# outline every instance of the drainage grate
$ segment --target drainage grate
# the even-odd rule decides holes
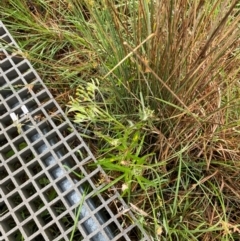
[[[55,240],[66,241],[64,240],[117,241],[150,240],[139,225],[127,206],[114,188],[111,192],[96,194],[104,185],[103,181],[105,177],[103,170],[98,165],[89,165],[96,163],[94,157],[84,142],[75,130],[49,92],[36,72],[28,61],[22,57],[17,45],[14,41],[2,22],[0,22],[0,161],[0,240],[12,241],[23,240],[34,240],[38,241]]]

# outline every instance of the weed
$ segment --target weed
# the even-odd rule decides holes
[[[105,193],[114,183],[146,229],[155,240],[238,240],[240,236],[239,231],[239,209],[240,205],[239,166],[239,43],[240,36],[239,21],[239,4],[237,0],[191,1],[184,0],[166,1],[143,0],[103,1],[32,1],[30,5],[23,1],[5,1],[0,8],[2,17],[32,62],[36,63],[36,68],[55,95],[64,105],[69,104],[69,117],[74,117],[77,125],[83,126],[92,132],[89,140],[99,163],[107,171],[110,182],[106,184]],[[69,103],[69,95],[73,96]],[[85,133],[84,138],[89,138]]]

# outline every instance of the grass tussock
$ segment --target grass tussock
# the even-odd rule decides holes
[[[81,130],[87,130],[85,137],[90,139],[91,147],[103,168],[107,171],[110,181],[106,186],[106,190],[115,184],[124,198],[128,201],[136,215],[154,240],[240,240],[240,187],[239,183],[240,163],[239,142],[240,138],[239,117],[239,107],[240,103],[239,82],[240,7],[238,1],[223,0],[205,1],[200,0],[192,1],[183,0],[167,1],[142,0],[120,1],[63,1],[12,1],[8,0],[0,7],[3,20],[7,23],[29,58],[36,63],[36,67],[54,93],[64,96],[64,104],[68,103],[68,95],[72,96],[70,103],[70,114],[74,112],[76,122]]]

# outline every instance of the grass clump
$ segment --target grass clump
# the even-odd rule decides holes
[[[239,148],[239,71],[240,7],[238,1],[223,0],[205,1],[200,0],[192,1],[183,0],[167,1],[142,0],[136,1],[62,1],[57,2],[32,1],[31,8],[21,1],[6,1],[3,17],[7,23],[12,21],[13,15],[16,23],[10,27],[34,61],[40,73],[48,78],[47,83],[56,92],[64,90],[64,96],[73,95],[70,104],[70,113],[75,112],[75,122],[83,129],[87,129],[92,149],[100,164],[107,172],[111,182],[107,184],[106,189],[114,184],[128,202],[151,237],[155,240],[236,240],[240,239],[239,214],[240,207],[239,164],[240,157]],[[28,15],[21,16],[27,8]],[[58,89],[52,84],[58,82]],[[38,38],[38,44],[32,40]]]

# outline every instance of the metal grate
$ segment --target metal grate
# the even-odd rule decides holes
[[[89,165],[95,163],[94,157],[71,123],[67,120],[64,114],[28,60],[22,57],[17,45],[1,21],[0,24],[0,240],[12,241],[23,240],[34,240],[38,241],[45,240],[66,240],[115,241],[150,240],[144,232],[116,190],[105,193],[97,193],[105,184],[101,181],[106,178],[102,169],[97,165]]]

